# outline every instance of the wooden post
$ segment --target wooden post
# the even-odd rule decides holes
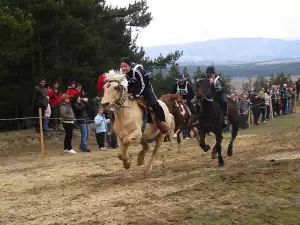
[[[270,113],[269,117],[270,116],[272,120],[274,120],[273,111],[272,101],[272,97],[270,97],[269,100]],[[272,96],[272,95],[271,94],[271,96]]]
[[[42,158],[44,158],[44,143],[43,128],[43,123],[42,110],[43,109],[39,108],[39,116],[40,132],[40,140],[41,146]]]

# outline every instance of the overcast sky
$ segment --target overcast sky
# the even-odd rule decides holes
[[[153,19],[150,25],[146,28],[141,30],[139,34],[138,45],[147,46],[171,44],[176,44],[213,39],[233,37],[263,37],[272,38],[295,39],[300,38],[300,0],[180,0],[148,0],[149,11],[152,12]],[[106,0],[109,4],[124,6],[133,1],[129,0]]]

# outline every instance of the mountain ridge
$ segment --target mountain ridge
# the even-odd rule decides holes
[[[220,64],[220,62],[227,64],[240,64],[252,62],[256,62],[269,61],[281,59],[300,59],[300,40],[287,40],[275,38],[262,38],[258,37],[254,38],[244,37],[242,38],[226,38],[192,42],[183,44],[161,45],[144,48],[147,56],[151,58],[155,58],[161,53],[164,55],[177,50],[183,51],[183,55],[178,62],[181,64],[189,65],[194,64],[208,62]]]

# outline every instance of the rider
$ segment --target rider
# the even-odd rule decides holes
[[[221,76],[217,75],[216,77],[215,67],[213,66],[208,66],[206,70],[207,77],[210,79],[212,79],[214,89],[216,93],[216,98],[219,102],[224,114],[224,126],[227,127],[228,125],[227,106],[227,98],[225,92],[224,85],[225,85],[223,80]]]
[[[157,125],[161,132],[165,134],[169,133],[170,129],[169,125],[167,124],[164,112],[158,101],[156,96],[154,92],[148,76],[143,68],[143,66],[138,64],[132,63],[129,58],[125,57],[121,59],[120,67],[123,73],[125,73],[128,80],[128,92],[131,96],[131,98],[137,98],[143,96],[145,101],[152,109],[157,119]]]
[[[172,94],[179,93],[182,97],[182,99],[186,101],[189,108],[190,108],[192,99],[195,97],[195,93],[192,86],[191,85],[184,76],[184,74],[183,74],[178,78],[180,79],[176,79],[177,81],[172,90]]]
[[[195,97],[195,93],[192,86],[190,84],[184,76],[184,74],[183,74],[181,75],[180,75],[179,79],[176,79],[177,81],[173,88],[172,93],[172,94],[179,93],[186,104],[191,111],[191,102],[194,97]],[[191,137],[188,126],[188,123],[185,123],[184,126],[183,138],[186,139],[190,139]]]

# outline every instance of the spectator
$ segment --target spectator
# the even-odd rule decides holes
[[[84,152],[91,152],[87,147],[87,142],[90,132],[89,122],[89,118],[87,113],[88,109],[88,99],[86,98],[77,97],[77,101],[73,101],[73,107],[76,119],[77,119],[77,124],[79,127],[81,134],[81,138],[80,149]]]
[[[85,93],[83,89],[82,85],[83,84],[77,83],[77,89],[79,93],[77,94],[81,97],[84,97],[85,95]]]
[[[296,99],[294,98],[297,98],[297,91],[296,84],[293,84],[292,89],[292,94],[291,107],[292,105],[291,112],[294,113],[295,111],[295,101]]]
[[[272,88],[270,95],[272,101],[273,115],[275,118],[275,113],[276,113],[278,117],[280,114],[279,96],[279,91],[278,93],[277,86],[275,85],[273,85]]]
[[[265,106],[266,104],[265,113],[265,118],[268,122],[270,114],[270,95],[269,90],[268,88],[266,92],[265,90],[264,96],[265,94]]]
[[[39,85],[36,86],[34,90],[32,100],[34,112],[36,117],[40,117],[39,116],[39,110],[40,108],[42,112],[43,122],[44,124],[44,117],[45,111],[48,105],[47,90],[46,86],[45,88],[46,82],[46,80],[44,79],[40,79],[39,81]],[[38,133],[40,129],[39,123],[39,119],[38,118],[36,119],[35,128]]]
[[[245,94],[243,94],[242,98],[239,104],[240,116],[239,115],[240,119],[240,128],[245,129],[249,127],[248,120],[249,111],[250,105],[251,105],[250,100],[247,99],[247,95]]]
[[[77,153],[77,152],[73,150],[72,145],[73,130],[74,126],[73,127],[74,119],[74,113],[70,103],[70,98],[67,94],[63,94],[61,98],[60,115],[65,132],[64,147],[64,152],[67,153]]]
[[[96,114],[97,115],[99,107],[101,106],[101,97],[97,96],[92,100],[91,105],[92,110],[93,114],[93,117],[91,118],[95,118]]]
[[[80,91],[78,91],[77,87],[77,83],[74,81],[72,81],[71,85],[66,92],[66,93],[69,97],[72,104],[72,102],[73,98],[77,96],[80,96]]]
[[[106,150],[105,145],[104,145],[106,133],[108,132],[107,125],[110,121],[109,119],[106,119],[104,113],[103,115],[103,111],[104,111],[102,106],[100,106],[98,110],[97,116],[94,119],[95,128],[96,132],[96,138],[99,149],[99,150],[104,151]]]
[[[58,119],[60,114],[59,110],[60,108],[61,98],[62,94],[59,89],[59,81],[55,81],[53,85],[52,89],[48,89],[48,90],[47,94],[49,98],[49,102],[51,109],[51,114],[53,119],[50,122],[51,125],[53,130],[62,130],[59,126],[60,120]]]
[[[292,88],[290,85],[287,89],[287,104],[286,113],[291,113],[291,102],[292,92]]]
[[[288,105],[287,100],[288,95],[287,88],[287,84],[284,84],[282,89],[281,90],[281,94],[282,110],[282,114],[286,115],[285,114],[287,113],[287,103]]]
[[[266,109],[265,100],[265,96],[263,91],[260,91],[258,94],[257,98],[259,99],[259,104],[260,114],[259,113],[258,116],[255,121],[256,121],[257,124],[259,117],[261,114],[261,122],[264,123],[265,123],[265,107]]]
[[[51,115],[51,108],[49,102],[48,105],[45,111],[44,116],[45,116],[43,126],[44,131],[46,134],[49,130],[49,125],[48,127],[49,123],[49,119]],[[47,97],[49,98],[48,95]]]
[[[296,93],[297,97],[296,95],[297,99],[298,100],[299,100],[300,88],[300,77],[298,77],[296,84]]]

